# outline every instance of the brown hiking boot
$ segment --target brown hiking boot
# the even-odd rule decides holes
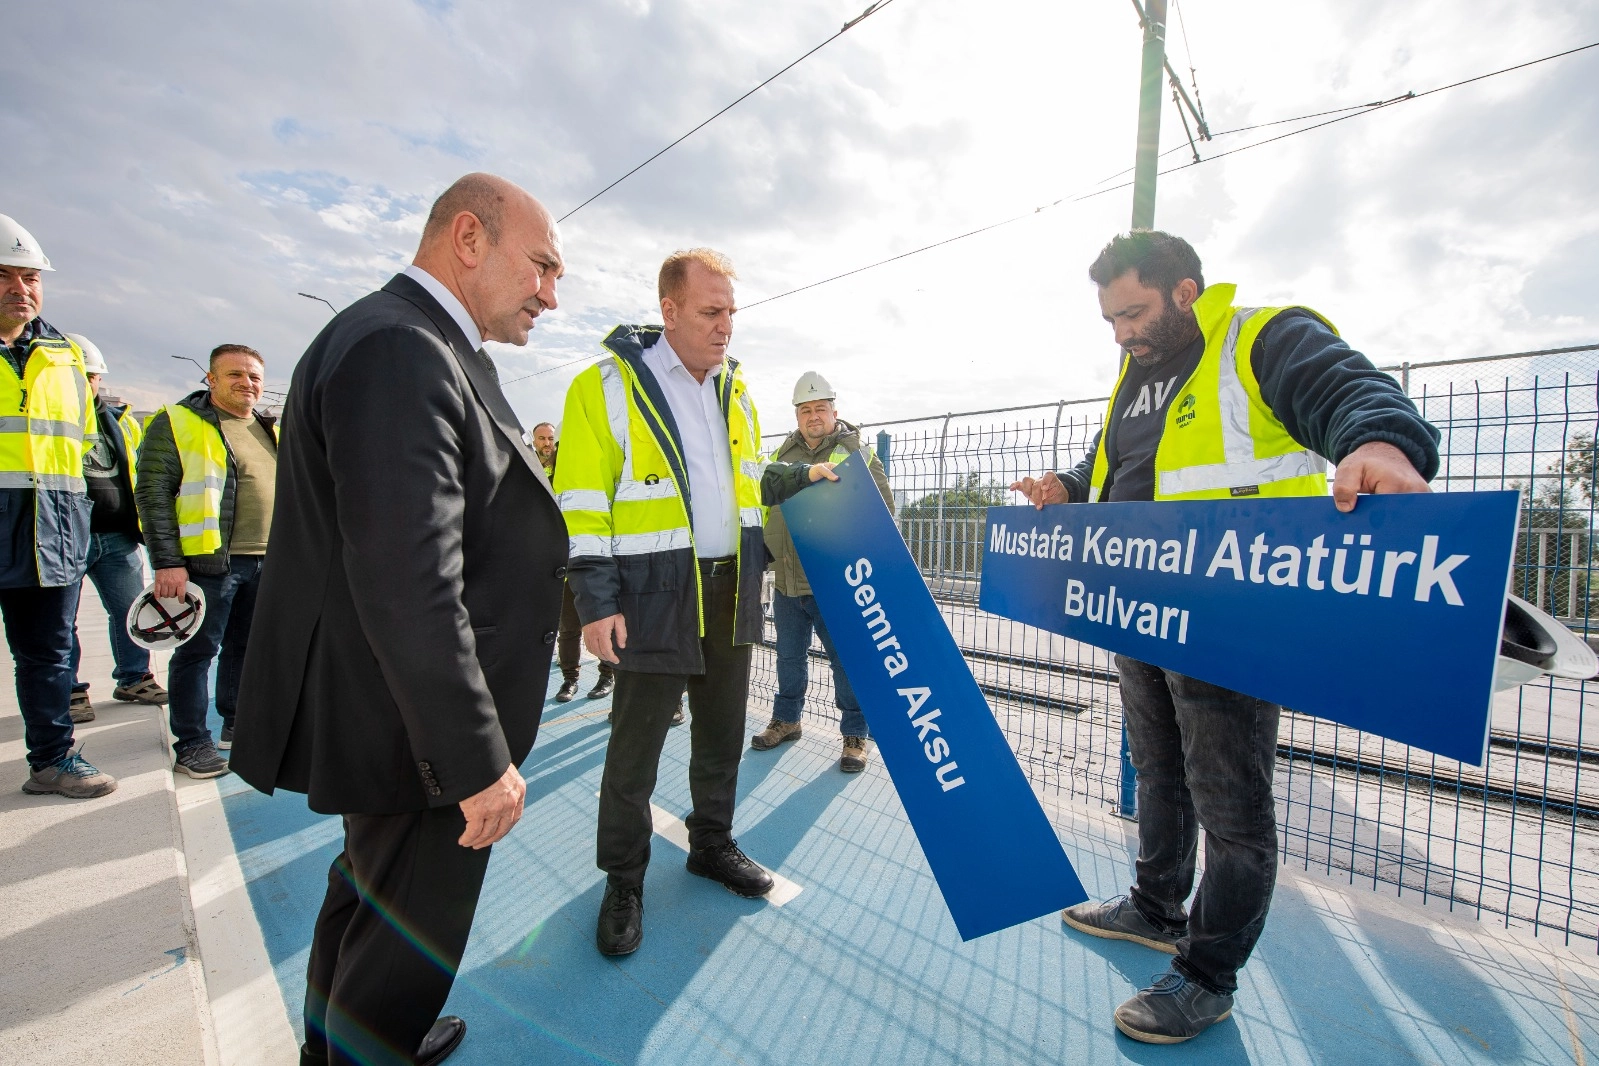
[[[96,717],[88,691],[73,691],[70,696],[69,711],[71,720],[75,725],[94,721]]]
[[[769,750],[784,742],[795,741],[801,737],[802,731],[800,723],[788,723],[773,718],[762,732],[752,737],[751,747],[756,750]]]
[[[869,738],[854,736],[844,736],[843,741],[843,750],[839,768],[845,773],[856,773],[864,770],[868,761],[870,746]]]
[[[113,692],[113,698],[119,701],[156,705],[165,705],[168,701],[168,693],[155,679],[150,673],[130,684],[117,686]]]
[[[100,771],[82,757],[80,749],[72,751],[52,765],[31,770],[29,778],[22,785],[22,792],[35,795],[56,794],[75,799],[97,798],[115,790],[117,784],[114,778]]]

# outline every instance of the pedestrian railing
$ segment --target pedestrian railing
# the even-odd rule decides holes
[[[1543,681],[1497,697],[1487,762],[1474,768],[1323,720],[1286,712],[1280,728],[1276,787],[1282,860],[1428,898],[1599,951],[1599,682]],[[1099,428],[1105,398],[869,424],[893,486],[901,531],[1025,771],[1040,789],[1111,809],[1121,807],[1121,717],[1114,662],[1105,651],[981,611],[977,606],[987,505],[1020,502],[1006,487],[1018,477],[1073,465],[1085,455]],[[1585,635],[1593,630],[1595,430],[1599,417],[1599,345],[1506,357],[1401,364],[1390,369],[1441,434],[1442,465],[1434,491],[1520,488],[1524,501],[1511,589]],[[836,722],[830,675],[815,645],[806,714]],[[774,692],[775,674],[770,627],[753,672],[757,700]]]

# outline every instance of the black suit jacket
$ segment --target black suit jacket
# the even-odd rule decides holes
[[[256,789],[307,792],[311,809],[331,813],[396,813],[454,804],[480,791],[526,757],[535,738],[546,690],[567,558],[567,533],[555,497],[496,381],[449,314],[413,279],[400,275],[336,316],[302,357],[292,377],[279,456],[274,517],[238,699],[231,767]]]

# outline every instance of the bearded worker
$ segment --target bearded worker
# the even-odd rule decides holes
[[[1339,511],[1352,510],[1358,493],[1426,492],[1439,467],[1438,434],[1393,380],[1344,343],[1324,317],[1303,307],[1237,307],[1233,284],[1205,285],[1198,256],[1186,240],[1157,231],[1139,231],[1112,239],[1089,269],[1103,314],[1124,354],[1101,431],[1086,457],[1071,471],[1026,478],[1012,485],[1036,505],[1108,501],[1162,501],[1327,495],[1326,459],[1338,466],[1331,491]],[[1116,1009],[1115,1025],[1130,1038],[1158,1044],[1187,1041],[1230,1014],[1238,975],[1264,928],[1278,862],[1272,782],[1280,706],[1118,654],[1124,723],[1137,780],[1139,852],[1130,894],[1105,902],[1080,904],[1062,912],[1066,925],[1089,935],[1130,941],[1175,955],[1171,970]],[[1207,864],[1193,903],[1198,827],[1205,828]]]

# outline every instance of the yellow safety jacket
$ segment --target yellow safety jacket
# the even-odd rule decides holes
[[[1205,351],[1191,377],[1173,393],[1176,398],[1167,405],[1163,432],[1155,457],[1155,500],[1215,499],[1248,496],[1281,497],[1327,495],[1326,461],[1296,441],[1262,398],[1251,360],[1253,344],[1265,325],[1288,307],[1242,308],[1231,305],[1236,289],[1231,283],[1208,286],[1193,305],[1205,342]],[[1100,501],[1108,473],[1105,432],[1101,433],[1093,465],[1089,500]],[[1130,361],[1124,353],[1121,371],[1106,410],[1104,426],[1109,430]]]
[[[83,471],[86,438],[98,437],[94,403],[84,371],[81,350],[74,343],[44,327],[30,343],[20,380],[8,359],[0,359],[0,490],[34,490],[34,553],[38,585],[46,587],[67,586],[81,578],[88,555],[90,503]]]
[[[136,489],[137,481],[137,460],[138,450],[144,434],[144,426],[132,416],[131,406],[125,405],[120,410],[113,412],[124,446],[125,467],[127,471],[130,489]]]
[[[174,502],[181,548],[185,557],[202,556],[216,552],[223,546],[221,525],[223,494],[226,486],[230,453],[220,428],[183,404],[169,404],[164,409],[170,420],[173,437],[182,465],[182,479]],[[271,430],[275,443],[279,438],[277,425],[272,425]]]
[[[693,497],[681,444],[663,390],[643,361],[643,352],[662,338],[661,326],[617,326],[603,344],[612,355],[579,374],[567,393],[555,485],[569,533],[569,579],[583,623],[621,613],[627,628],[627,647],[621,650],[622,667],[642,671],[699,673],[704,669],[700,639],[706,632],[700,569],[696,563],[692,518]],[[739,527],[734,644],[753,643],[761,639],[760,584],[766,560],[762,531],[760,432],[757,416],[736,361],[730,358],[715,379],[720,407],[726,418]]]

